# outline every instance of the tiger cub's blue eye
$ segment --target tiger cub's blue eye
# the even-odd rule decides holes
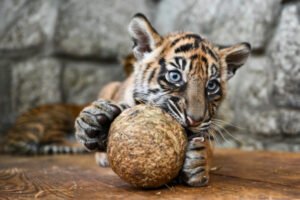
[[[208,82],[207,87],[207,92],[210,93],[214,93],[218,91],[219,87],[218,82],[216,80],[212,80]]]
[[[214,90],[216,86],[216,82],[214,81],[210,81],[207,86],[207,89],[210,90]]]
[[[182,79],[181,74],[179,72],[175,71],[170,71],[168,74],[169,80],[173,82],[180,82]]]

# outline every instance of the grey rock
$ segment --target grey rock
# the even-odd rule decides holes
[[[237,124],[243,128],[242,130],[238,130],[240,133],[245,132],[255,135],[263,135],[267,136],[280,135],[282,132],[280,128],[281,128],[280,121],[280,114],[277,109],[249,109],[245,110],[240,110],[240,113],[235,112],[236,115],[235,124]]]
[[[0,102],[0,137],[1,139],[1,134],[3,134],[7,129],[14,119],[13,113],[11,109],[11,98],[10,94],[11,84],[11,66],[10,68],[11,63],[7,61],[0,61],[0,97],[1,95]]]
[[[285,109],[281,109],[279,113],[280,115],[279,120],[280,128],[283,134],[290,135],[300,135],[300,111],[298,110]]]
[[[182,15],[186,9],[187,6],[188,8],[191,4],[192,6],[194,2],[193,0],[187,0],[183,1],[179,0],[161,0],[159,4],[156,16],[154,19],[154,25],[156,29],[159,33],[163,35],[168,33],[170,32],[179,31],[178,28],[179,25],[177,20],[178,16]]]
[[[269,57],[265,56],[256,56],[252,55],[247,62],[242,68],[237,71],[235,77],[231,80],[229,80],[229,87],[228,92],[229,90],[228,98],[231,102],[231,106],[239,109],[250,108],[256,107],[257,108],[261,106],[265,108],[267,104],[268,106],[274,102],[270,97],[272,92],[273,72],[272,66]]]
[[[63,75],[63,88],[64,100],[68,103],[83,104],[88,103],[97,99],[98,94],[101,88],[106,84],[112,81],[118,81],[124,79],[124,73],[122,68],[120,65],[116,64],[98,63],[100,64],[88,63],[80,63],[70,62],[65,64],[66,66]]]
[[[60,79],[61,67],[60,63],[57,60],[49,58],[36,58],[20,62],[12,66],[12,80],[11,93],[13,101],[12,102],[12,109],[17,115],[29,109],[40,105],[57,103],[61,102],[61,93],[60,89],[61,81]]]
[[[10,23],[11,24],[19,15],[21,9],[23,9],[28,0],[3,0],[1,1],[0,2],[0,17],[1,21],[0,26],[0,38],[2,34],[8,27]]]
[[[192,31],[202,34],[214,43],[221,44],[233,44],[239,42],[247,41],[251,43],[253,48],[263,48],[272,33],[273,27],[280,12],[280,0],[268,0],[264,1],[256,0],[252,1],[236,0],[223,1],[221,0],[188,0],[184,1],[178,0],[163,0],[159,6],[156,23],[164,32],[177,30]]]
[[[213,42],[221,44],[233,44],[237,42],[241,42],[246,41],[251,44],[253,49],[264,48],[265,45],[270,36],[272,36],[274,26],[280,13],[281,4],[281,0],[268,0],[262,1],[258,0],[250,1],[240,0],[238,1],[234,0],[229,1],[221,1],[218,11],[216,13],[215,22],[213,28],[212,36],[210,37]]]
[[[218,113],[221,119],[229,123],[235,124],[244,128],[248,131],[253,134],[261,133],[266,134],[279,134],[280,130],[277,125],[278,121],[278,115],[276,111],[272,111],[273,107],[271,98],[273,77],[271,63],[268,57],[264,56],[251,56],[247,64],[237,71],[235,75],[228,83],[227,97],[220,108]],[[238,130],[242,132],[243,130]]]
[[[217,8],[221,1],[222,0],[201,0],[197,1],[193,0],[187,0],[183,1],[179,0],[163,0],[159,3],[157,14],[155,20],[155,25],[160,33],[165,34],[169,32],[178,31],[191,31],[205,35],[205,36],[211,33],[213,28],[212,26]]]
[[[44,44],[49,40],[50,40],[54,32],[55,23],[57,14],[56,1],[50,0],[46,0],[42,1],[38,0],[32,0],[30,1],[20,1],[15,8],[18,12],[15,11],[15,16],[11,17],[7,17],[10,22],[6,27],[5,31],[2,34],[0,40],[0,49],[3,53],[3,51],[10,51],[15,50],[26,49],[40,46]],[[7,3],[3,3],[6,8],[9,8],[11,3],[5,2]]]
[[[299,18],[300,14],[300,3],[295,4],[289,4],[284,7],[280,20],[278,27],[270,44],[269,50],[269,54],[272,59],[272,65],[274,68],[273,72],[275,77],[273,90],[274,96],[275,101],[278,106],[284,106],[295,107],[300,108],[300,41],[300,22]]]
[[[105,58],[111,58],[121,54],[121,55],[125,55],[129,53],[132,45],[130,38],[127,31],[127,26],[132,16],[137,12],[142,12],[148,15],[148,11],[145,5],[145,0],[138,1],[132,0],[123,1],[121,0],[88,0],[84,1],[78,0],[65,0],[61,6],[59,22],[56,33],[56,46],[59,53],[76,55],[79,56],[93,56]]]
[[[239,113],[235,112],[235,121],[232,123],[235,124],[243,128],[237,131],[241,133],[247,132],[247,133],[255,135],[271,136],[280,135],[300,135],[300,112],[296,110],[293,110],[281,108],[270,108],[266,105],[265,109],[261,107],[259,108],[250,108],[242,110],[241,109]]]
[[[295,144],[283,143],[273,143],[269,142],[271,143],[265,144],[264,149],[270,151],[281,151],[296,152],[300,152],[300,147],[299,142]]]
[[[217,144],[217,148],[237,148],[247,150],[260,150],[277,151],[281,151],[300,152],[300,138],[299,136],[295,136],[291,137],[288,139],[282,136],[264,137],[248,134],[247,133],[241,134],[233,133],[234,139],[230,137],[227,137],[226,141],[218,139],[219,143]]]
[[[274,82],[278,69],[273,64],[272,60],[267,56],[251,56],[247,64],[238,71],[233,79],[229,81],[228,94],[226,100],[219,110],[219,115],[221,119],[244,128],[236,131],[242,134],[246,132],[253,135],[261,135],[270,136],[286,134],[287,135],[296,135],[300,133],[300,112],[297,110],[293,110],[290,108],[278,108],[278,100],[273,96],[278,94],[273,92]],[[294,89],[295,95],[297,94]]]

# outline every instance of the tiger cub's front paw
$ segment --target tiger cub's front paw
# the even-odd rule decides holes
[[[190,186],[206,186],[209,180],[209,173],[211,157],[209,146],[206,141],[204,137],[200,136],[201,137],[195,137],[190,140],[188,144],[186,155],[183,167],[180,175],[181,177],[182,182]]]
[[[81,112],[77,118],[75,122],[75,133],[77,140],[85,146],[89,150],[97,150],[104,151],[106,148],[106,142],[109,128],[111,123],[122,111],[123,107],[105,100],[98,100],[94,102],[89,106],[85,107]]]

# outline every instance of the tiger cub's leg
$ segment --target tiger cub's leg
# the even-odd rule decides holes
[[[28,110],[19,117],[12,128],[7,133],[4,140],[4,152],[8,153],[33,155],[38,154],[49,154],[72,153],[76,153],[87,152],[83,147],[76,144],[74,140],[71,140],[74,132],[74,122],[76,117],[83,108],[83,106],[62,104],[55,104],[53,105],[49,105],[41,106]]]
[[[97,164],[102,167],[109,167],[110,165],[107,157],[107,153],[103,152],[96,152],[95,154],[95,158],[96,164]]]
[[[85,146],[88,150],[92,151],[94,150],[105,151],[106,149],[106,145],[108,132],[111,122],[128,106],[124,105],[119,105],[103,99],[99,99],[83,109],[77,118],[75,122],[75,134],[78,141]]]
[[[205,135],[203,136],[196,136],[189,138],[189,140],[185,159],[183,167],[180,176],[181,181],[182,181],[186,184],[192,186],[204,186],[208,183],[209,179],[209,173],[211,165],[212,157],[213,146],[213,142],[210,140],[209,135]]]

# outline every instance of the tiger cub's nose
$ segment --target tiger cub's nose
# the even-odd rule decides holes
[[[189,126],[193,127],[197,126],[201,124],[202,120],[199,120],[197,121],[192,118],[193,117],[187,116],[187,122]]]

